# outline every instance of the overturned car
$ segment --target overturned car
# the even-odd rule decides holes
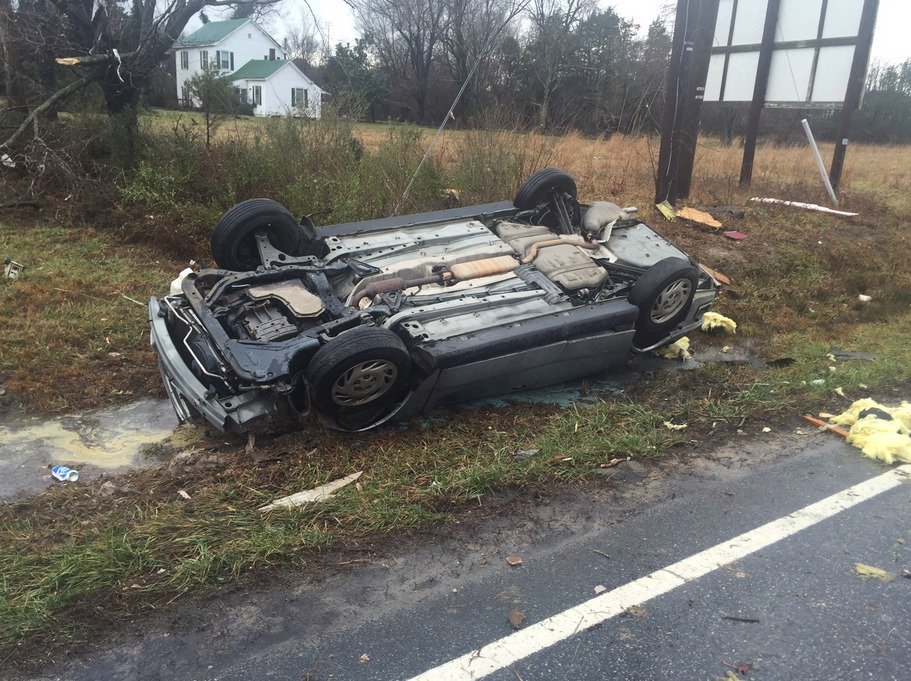
[[[169,397],[181,421],[204,418],[221,430],[240,433],[286,426],[310,411],[331,428],[355,432],[411,417],[436,405],[562,382],[603,371],[638,354],[673,341],[698,326],[715,298],[718,284],[695,261],[635,218],[635,211],[606,202],[579,204],[573,178],[552,167],[530,177],[511,201],[325,227],[297,220],[277,202],[260,198],[242,202],[226,212],[212,232],[212,253],[218,268],[185,273],[172,284],[171,295],[150,301],[151,338]]]

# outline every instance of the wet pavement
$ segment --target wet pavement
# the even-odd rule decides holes
[[[58,464],[64,464],[79,471],[79,482],[98,477],[156,465],[159,459],[143,454],[148,447],[165,439],[177,425],[177,419],[167,400],[145,400],[122,407],[70,415],[52,419],[22,418],[0,421],[0,499],[11,497],[19,493],[37,493],[53,484],[60,484],[51,477],[49,467]]]

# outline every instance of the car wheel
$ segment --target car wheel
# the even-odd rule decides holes
[[[269,199],[250,199],[237,204],[223,214],[212,233],[211,240],[211,251],[218,268],[236,271],[247,271],[254,270],[262,264],[255,238],[256,231],[265,231],[274,247],[290,255],[300,255],[306,246],[302,229],[298,222],[286,208],[277,202]]]
[[[695,293],[699,275],[695,267],[683,258],[669,257],[658,262],[647,270],[633,286],[628,297],[628,301],[639,308],[640,312],[636,325],[636,342],[641,347],[653,344],[661,340],[662,336],[674,329],[688,313]]]
[[[332,416],[349,427],[367,427],[370,422],[378,421],[399,403],[407,390],[411,362],[409,353],[397,335],[386,329],[364,326],[345,331],[321,347],[310,360],[306,370],[312,404],[316,410]]]
[[[570,175],[556,168],[546,168],[530,176],[520,187],[513,201],[514,205],[521,210],[531,210],[536,208],[554,191],[570,195],[574,204],[577,198],[577,190],[576,183]]]

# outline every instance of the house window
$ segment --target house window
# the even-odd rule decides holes
[[[233,52],[227,51],[216,51],[216,61],[220,70],[230,71],[234,71],[234,57]]]
[[[307,108],[308,104],[308,90],[304,88],[292,88],[291,93],[291,101],[292,107]]]
[[[189,67],[189,56],[188,51],[181,51],[180,56],[180,62],[182,70],[187,70]]]
[[[258,106],[262,104],[262,93],[261,86],[253,85],[252,90],[253,106]]]
[[[209,65],[208,55],[208,51],[200,51],[200,64],[203,70],[207,70]]]
[[[248,95],[246,87],[235,87],[234,90],[237,100],[243,104],[246,104],[248,100]]]
[[[270,48],[269,50],[269,54],[268,59],[273,62],[276,58],[276,52],[274,48]]]

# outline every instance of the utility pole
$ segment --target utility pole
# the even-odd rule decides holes
[[[752,177],[753,165],[761,115],[765,102],[767,88],[769,77],[776,29],[778,20],[780,0],[769,0],[766,14],[753,94],[745,133],[744,150],[740,178],[740,186],[749,186]]]
[[[699,120],[719,4],[719,0],[678,0],[671,57],[667,76],[661,140],[656,178],[656,202],[667,201],[672,204],[689,195],[699,124]]]
[[[863,94],[879,0],[865,0],[861,16],[858,34],[844,102],[838,126],[836,143],[829,175],[830,183],[837,194],[842,173],[847,146],[849,142],[854,112],[859,108]]]

